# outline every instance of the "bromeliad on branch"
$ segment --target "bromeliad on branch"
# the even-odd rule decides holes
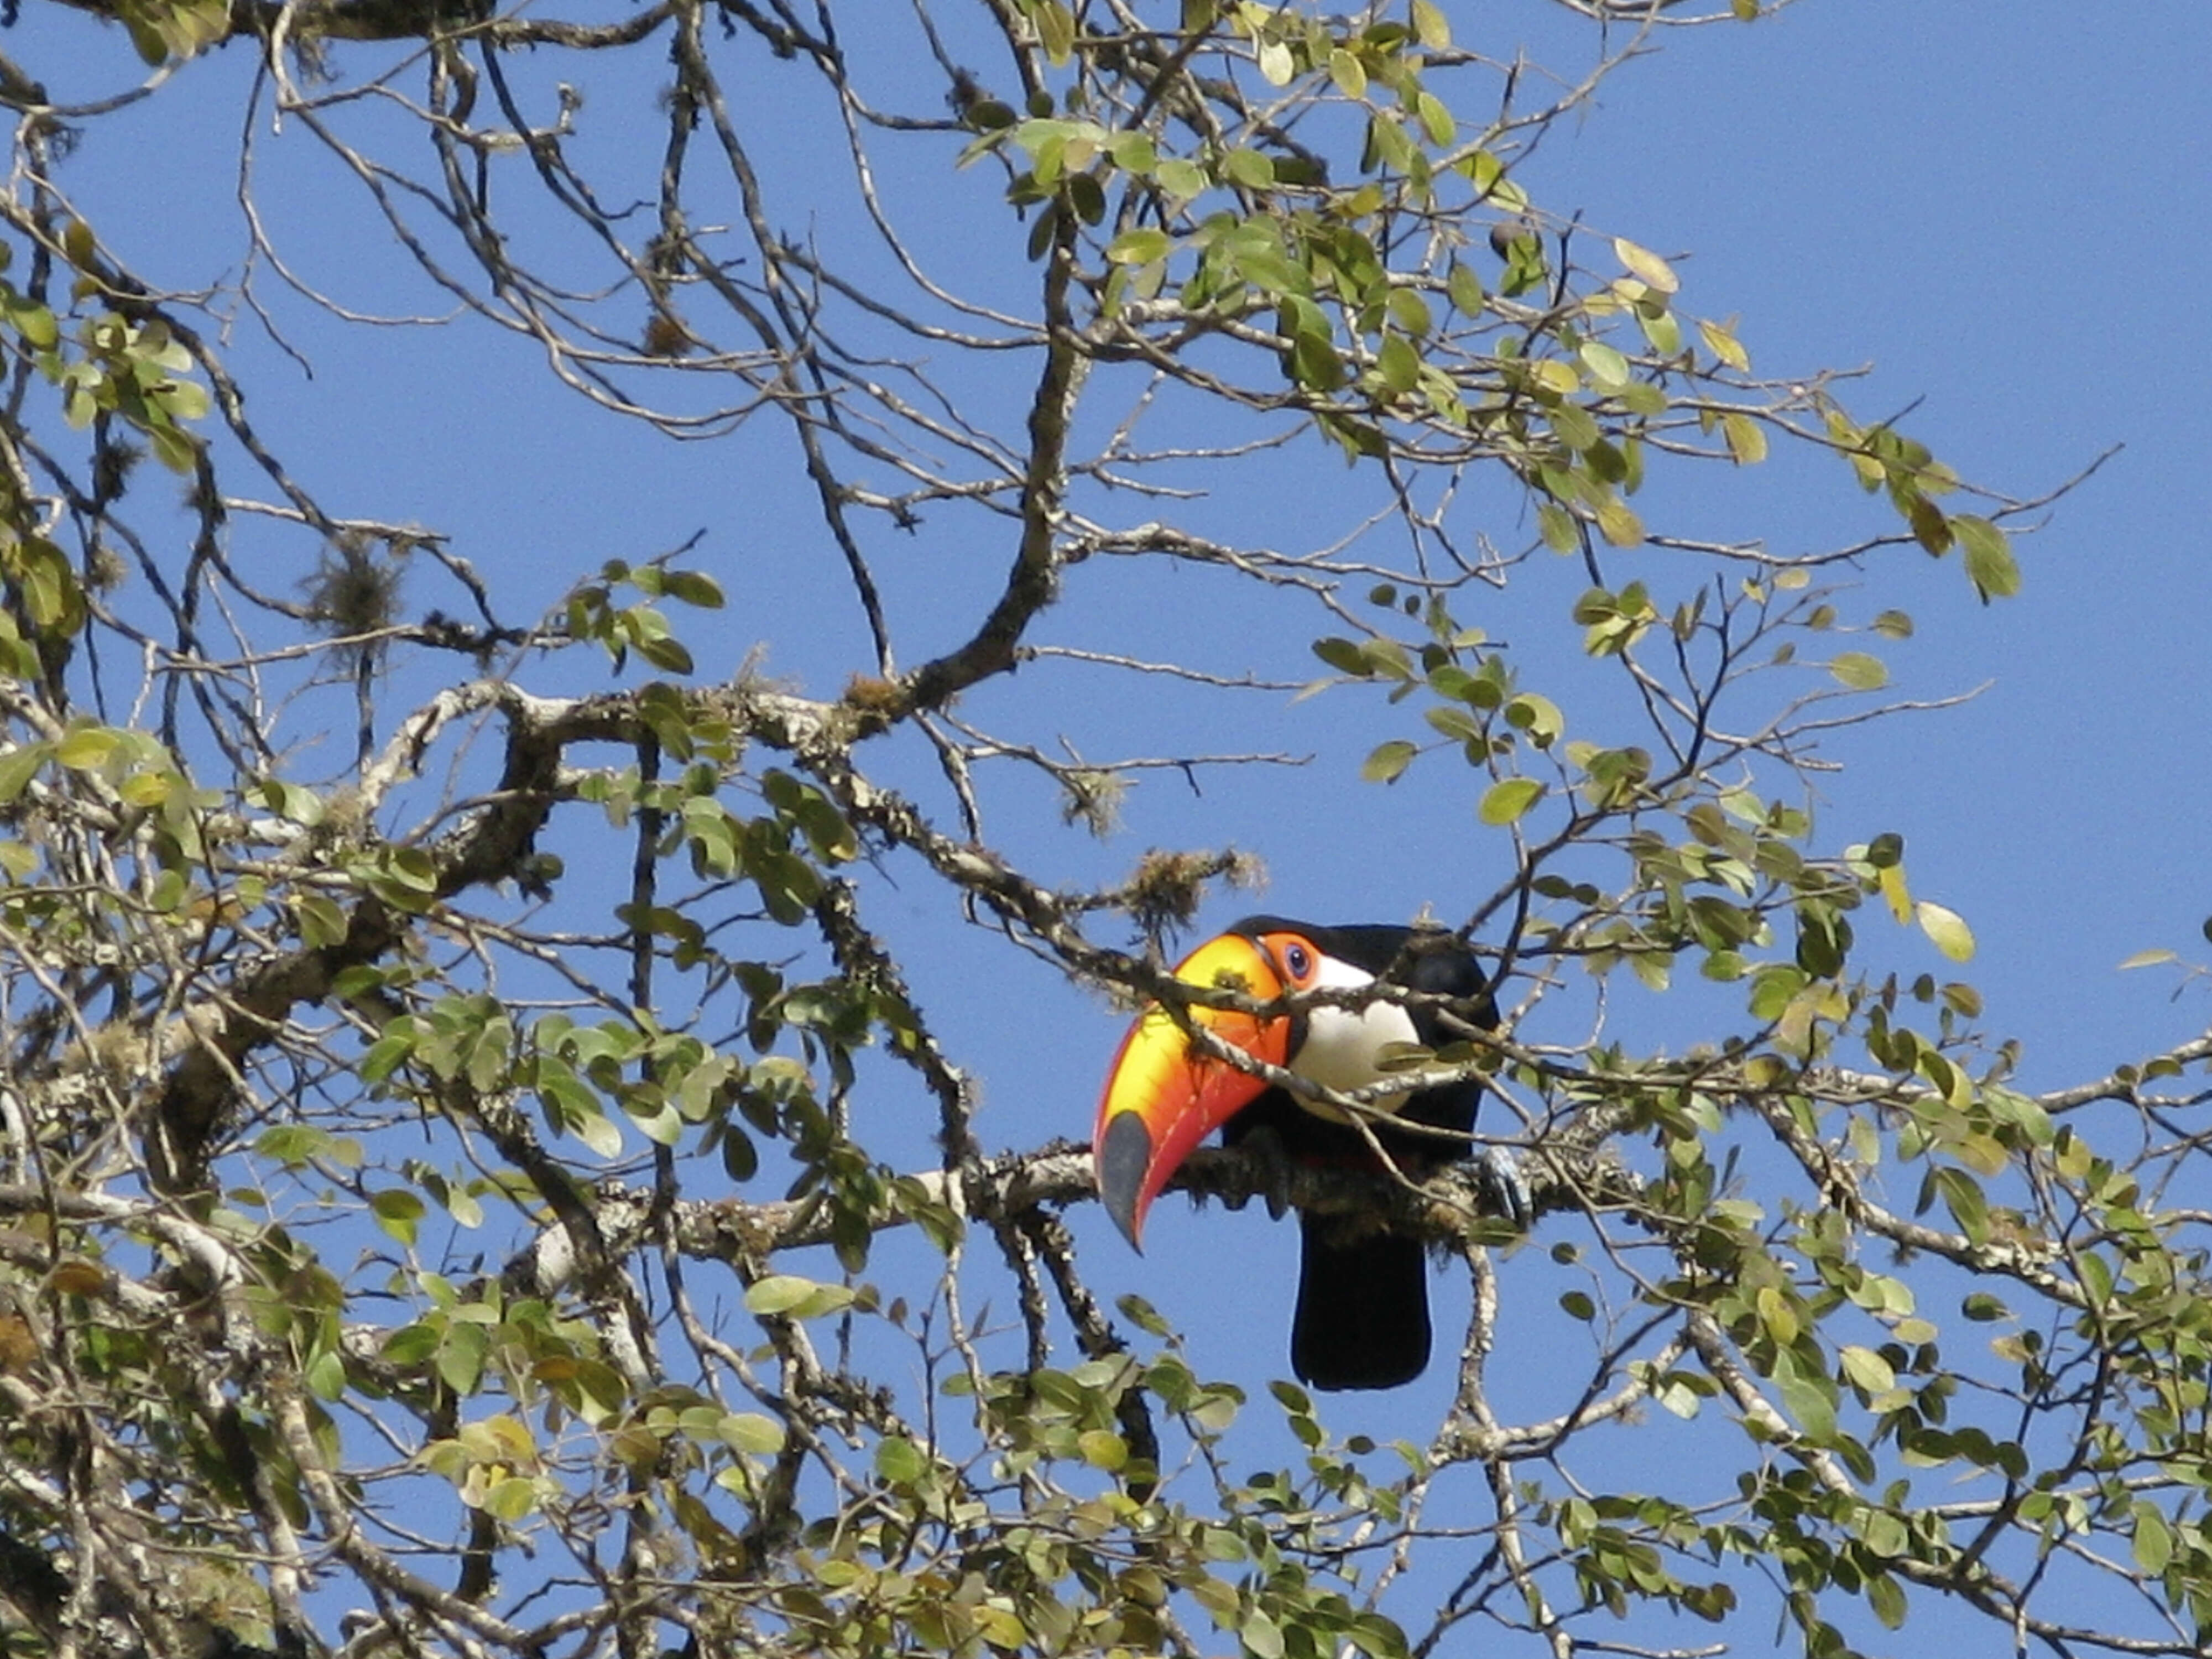
[[[1191,1027],[1322,1091],[1346,1093],[1386,1081],[1414,1049],[1437,1049],[1498,1022],[1487,979],[1470,951],[1448,933],[1385,925],[1320,927],[1265,915],[1243,920],[1179,963],[1176,978],[1264,1003],[1290,999],[1279,1014],[1188,1006],[1183,1022],[1160,1005],[1148,1008],[1123,1041],[1102,1098],[1093,1141],[1097,1187],[1109,1213],[1135,1247],[1151,1203],[1192,1151],[1216,1128],[1227,1146],[1246,1145],[1296,1162],[1379,1171],[1387,1165],[1414,1181],[1465,1155],[1483,1084],[1475,1077],[1371,1099],[1363,1124],[1345,1109],[1272,1082],[1204,1049]],[[1380,1229],[1371,1218],[1302,1214],[1302,1271],[1292,1334],[1291,1364],[1301,1380],[1322,1389],[1383,1389],[1410,1381],[1425,1367],[1431,1343],[1423,1243]],[[1528,1195],[1503,1152],[1486,1158],[1483,1173],[1498,1209],[1525,1226]],[[1356,993],[1384,983],[1447,1002],[1360,999]],[[1298,993],[1350,993],[1341,1000],[1300,1001]]]

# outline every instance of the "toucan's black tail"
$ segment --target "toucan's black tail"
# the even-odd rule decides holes
[[[1346,1242],[1339,1219],[1301,1215],[1302,1272],[1292,1334],[1291,1363],[1297,1377],[1316,1389],[1328,1390],[1390,1389],[1414,1379],[1426,1365],[1431,1345],[1425,1249],[1418,1239],[1376,1232]]]

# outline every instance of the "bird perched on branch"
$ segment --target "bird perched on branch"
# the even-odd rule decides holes
[[[1209,1133],[1286,1162],[1401,1174],[1414,1182],[1464,1156],[1483,1085],[1475,1078],[1368,1099],[1364,1111],[1334,1104],[1235,1065],[1195,1032],[1321,1090],[1346,1094],[1403,1074],[1413,1049],[1434,1050],[1496,1026],[1498,1017],[1486,975],[1465,944],[1444,931],[1382,925],[1321,927],[1266,915],[1245,919],[1191,954],[1175,970],[1182,981],[1285,1007],[1264,1013],[1190,1004],[1180,1015],[1158,1004],[1147,1009],[1121,1043],[1102,1098],[1093,1139],[1096,1182],[1109,1214],[1138,1249],[1146,1211],[1176,1170]],[[1385,1389],[1412,1380],[1425,1367],[1431,1344],[1424,1246],[1419,1239],[1380,1230],[1371,1218],[1301,1213],[1302,1270],[1291,1346],[1293,1370],[1321,1389]],[[1494,1206],[1520,1226],[1528,1222],[1528,1194],[1510,1158],[1500,1151],[1486,1157],[1480,1173]],[[1361,991],[1389,985],[1418,994],[1410,1004]]]

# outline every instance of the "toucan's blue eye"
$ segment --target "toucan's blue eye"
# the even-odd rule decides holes
[[[1310,953],[1304,945],[1291,943],[1286,945],[1285,951],[1285,963],[1291,980],[1303,982],[1311,972],[1313,964]]]

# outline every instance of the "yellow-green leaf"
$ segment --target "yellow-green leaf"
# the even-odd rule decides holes
[[[1941,952],[1951,960],[1963,962],[1972,959],[1975,950],[1975,939],[1966,921],[1949,908],[1925,900],[1916,904],[1916,916],[1923,931]]]
[[[1117,1472],[1127,1465],[1129,1448],[1122,1437],[1109,1430],[1093,1429],[1083,1431],[1078,1437],[1078,1447],[1085,1461],[1091,1466],[1110,1474]]]
[[[1478,318],[1485,309],[1486,302],[1485,292],[1480,278],[1471,266],[1455,261],[1448,280],[1447,291],[1454,308],[1468,319]]]
[[[80,771],[94,769],[105,763],[120,744],[121,734],[111,727],[85,726],[66,734],[55,747],[53,756],[64,767]]]
[[[1639,517],[1619,497],[1609,497],[1598,507],[1595,517],[1601,533],[1610,545],[1620,548],[1633,548],[1644,541],[1644,531]]]
[[[762,1278],[746,1289],[744,1299],[748,1310],[758,1315],[772,1315],[787,1312],[805,1302],[823,1286],[812,1280],[797,1275],[776,1274]]]
[[[1655,253],[1626,239],[1615,238],[1613,246],[1617,257],[1624,266],[1650,288],[1660,293],[1672,295],[1679,290],[1679,279],[1668,262]]]
[[[786,1443],[786,1431],[780,1420],[757,1413],[731,1413],[721,1419],[717,1429],[720,1437],[735,1449],[757,1455],[771,1455],[782,1450]]]
[[[520,1521],[533,1512],[538,1504],[536,1482],[525,1477],[509,1476],[494,1483],[485,1494],[480,1506],[485,1512],[501,1521],[510,1523]]]
[[[2005,531],[1990,520],[1978,515],[1960,514],[1952,516],[1949,526],[1962,551],[1966,572],[1983,599],[2009,597],[2019,592],[2021,575]]]
[[[1573,395],[1582,387],[1580,377],[1571,365],[1560,359],[1545,358],[1532,363],[1528,369],[1529,377],[1540,389],[1553,392],[1563,398]]]
[[[1911,916],[1911,902],[1902,864],[1893,864],[1879,869],[1876,878],[1878,889],[1886,901],[1895,921],[1900,925],[1906,923]]]
[[[1885,1394],[1897,1385],[1893,1368],[1878,1352],[1860,1345],[1847,1345],[1840,1350],[1838,1355],[1844,1374],[1854,1384],[1873,1395]]]
[[[1388,741],[1377,746],[1367,757],[1361,769],[1361,776],[1367,781],[1385,783],[1393,782],[1404,772],[1418,752],[1416,745],[1409,741],[1401,739]]]
[[[1887,683],[1887,671],[1881,660],[1867,653],[1846,652],[1838,655],[1828,665],[1832,676],[1843,684],[1856,690],[1877,690]]]
[[[1587,341],[1580,347],[1577,355],[1597,384],[1606,390],[1615,390],[1627,384],[1632,375],[1627,360],[1617,349],[1601,341]]]
[[[1733,460],[1739,465],[1755,465],[1767,458],[1768,444],[1764,430],[1758,422],[1747,415],[1732,412],[1723,416],[1723,433]]]
[[[1142,264],[1163,258],[1172,249],[1173,240],[1166,233],[1155,228],[1141,227],[1126,231],[1115,238],[1104,252],[1109,262],[1125,264]]]
[[[1058,0],[1041,0],[1034,8],[1032,15],[1040,41],[1052,64],[1057,66],[1066,64],[1072,54],[1076,32],[1075,20],[1068,9]]]
[[[2146,1574],[2155,1577],[2163,1573],[2172,1558],[2173,1537],[2162,1512],[2148,1500],[2141,1500],[2136,1504],[2133,1553],[2137,1566]]]
[[[1443,49],[1450,46],[1450,32],[1448,20],[1441,8],[1431,0],[1412,0],[1411,19],[1416,36],[1424,46],[1435,50]]]
[[[1522,777],[1502,780],[1486,791],[1478,805],[1478,817],[1482,823],[1494,826],[1505,826],[1518,821],[1547,792],[1547,786],[1540,781]]]
[[[1755,1304],[1759,1320],[1774,1341],[1785,1346],[1794,1341],[1801,1328],[1796,1311],[1790,1298],[1774,1285],[1766,1285],[1756,1292]]]
[[[1740,373],[1748,372],[1750,364],[1747,353],[1739,341],[1730,325],[1701,319],[1698,324],[1699,333],[1707,349],[1721,363]]]
[[[1276,172],[1272,160],[1263,153],[1251,149],[1239,148],[1228,152],[1221,161],[1222,172],[1230,181],[1253,190],[1272,189],[1276,180]]]

